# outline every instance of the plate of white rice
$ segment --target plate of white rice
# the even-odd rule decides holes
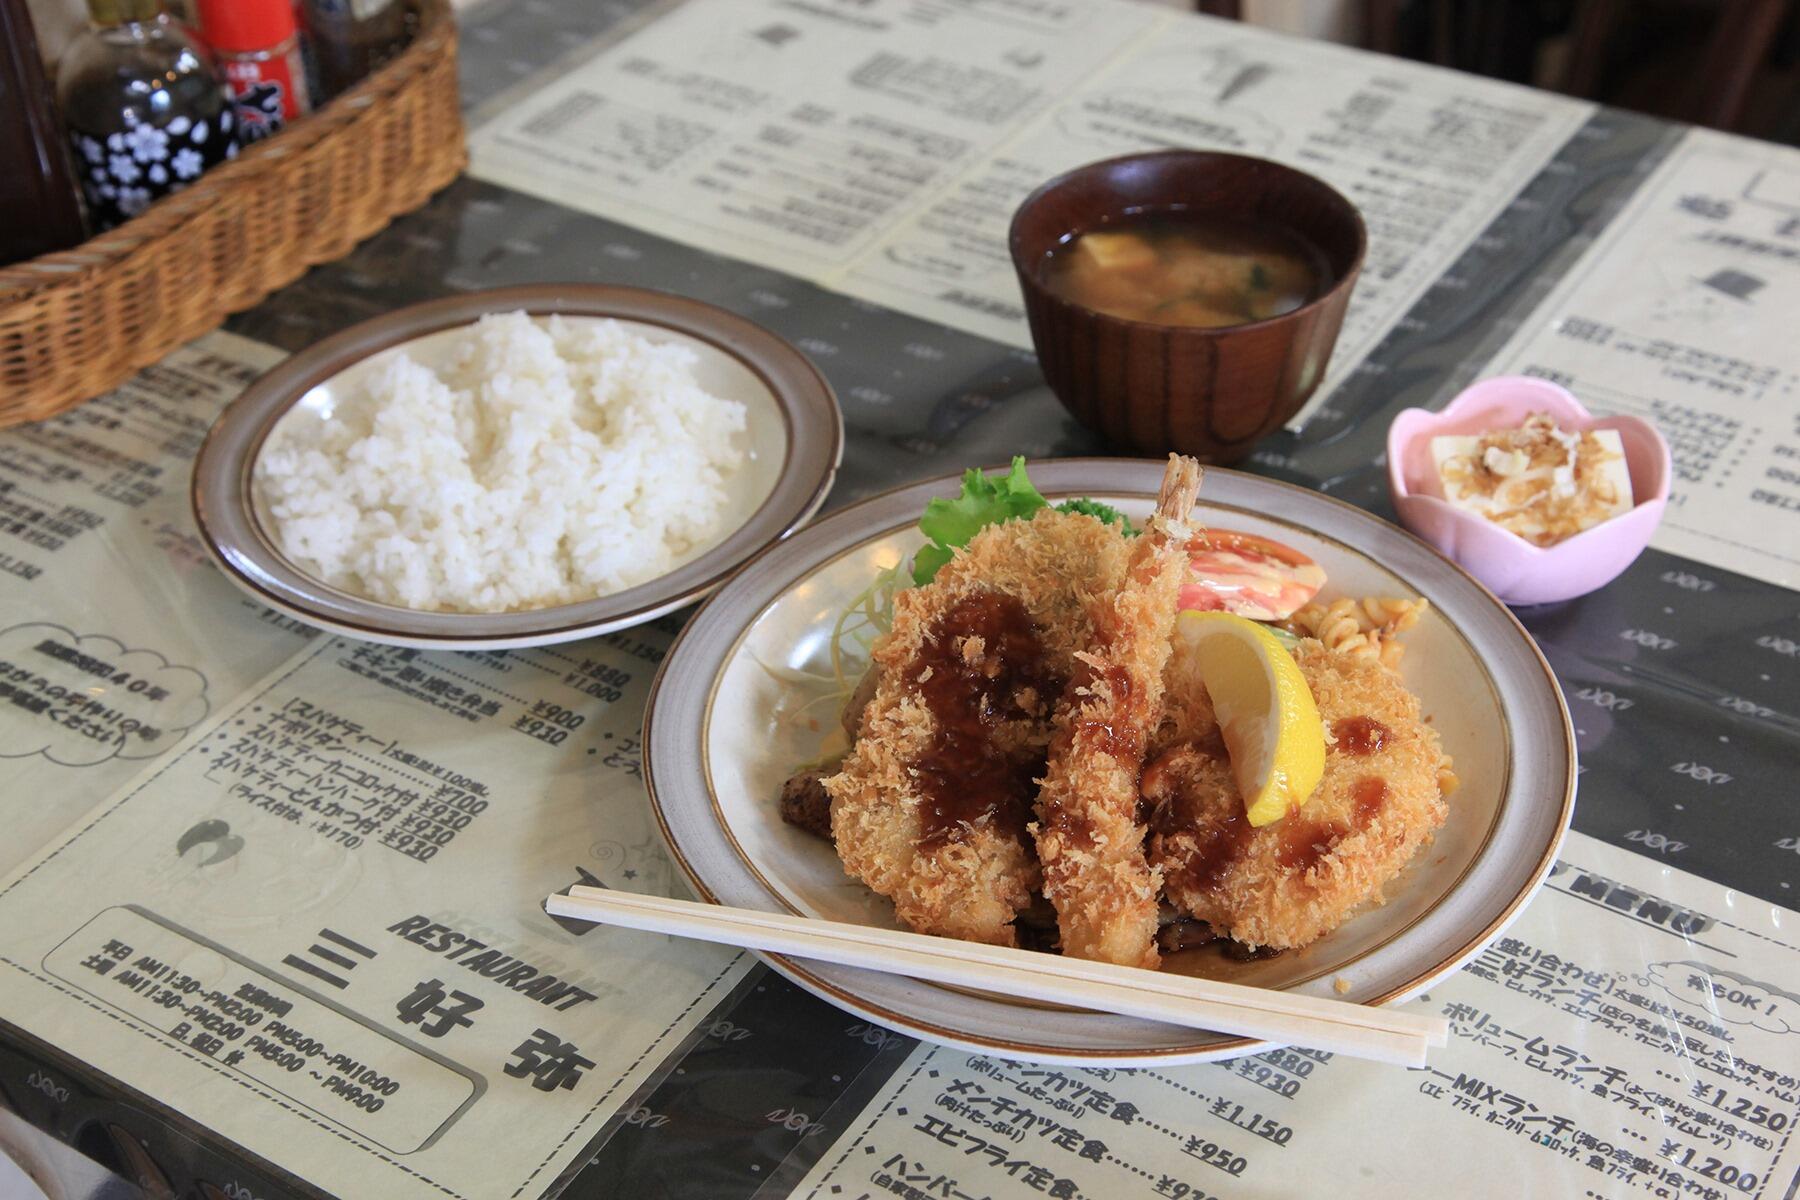
[[[768,331],[709,304],[640,289],[572,285],[499,289],[416,305],[353,327],[293,357],[262,377],[220,416],[196,460],[192,499],[203,540],[230,577],[258,599],[312,625],[368,640],[425,647],[502,648],[568,641],[646,621],[703,597],[750,557],[803,524],[825,499],[842,452],[842,420],[829,386],[802,353]]]

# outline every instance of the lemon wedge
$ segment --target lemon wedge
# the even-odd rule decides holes
[[[1278,637],[1268,627],[1230,613],[1186,611],[1177,618],[1176,638],[1192,654],[1217,715],[1233,773],[1244,801],[1249,824],[1258,827],[1274,822],[1303,805],[1320,783],[1325,761],[1324,731],[1313,696],[1299,668]]]

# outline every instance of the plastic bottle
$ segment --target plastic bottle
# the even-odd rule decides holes
[[[58,71],[57,96],[95,230],[105,230],[138,214],[160,197],[186,187],[206,171],[236,155],[235,120],[210,55],[182,27],[160,11],[156,0],[87,0],[92,27],[67,47]]]

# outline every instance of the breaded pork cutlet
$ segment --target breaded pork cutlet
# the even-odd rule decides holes
[[[1090,601],[1087,614],[1095,636],[1077,655],[1077,670],[1059,705],[1034,831],[1045,893],[1056,909],[1063,954],[1154,969],[1160,964],[1156,946],[1159,874],[1145,859],[1145,828],[1138,820],[1139,778],[1146,742],[1161,718],[1164,668],[1169,658],[1179,590],[1187,575],[1186,523],[1200,483],[1200,468],[1193,460],[1171,456],[1156,511],[1143,533],[1132,541],[1122,580]]]
[[[1162,872],[1165,896],[1180,912],[1209,924],[1215,932],[1251,947],[1295,948],[1309,943],[1335,928],[1365,902],[1380,902],[1382,890],[1445,820],[1446,806],[1438,785],[1442,750],[1436,733],[1421,720],[1419,703],[1392,671],[1375,662],[1329,651],[1309,638],[1294,653],[1328,732],[1325,772],[1316,792],[1301,809],[1259,829],[1249,826],[1218,728],[1191,654],[1177,647],[1164,678],[1169,700],[1141,785],[1150,823],[1149,859]]]
[[[846,871],[894,902],[899,918],[918,931],[1002,945],[1016,945],[1012,921],[1041,883],[1041,870],[1027,831],[1052,735],[1052,717],[1065,684],[1096,637],[1090,613],[1125,575],[1129,548],[1121,532],[1091,516],[1042,509],[1030,517],[984,528],[925,584],[897,596],[893,626],[874,648],[875,694],[862,712],[856,742],[838,773],[827,779],[833,838]]]

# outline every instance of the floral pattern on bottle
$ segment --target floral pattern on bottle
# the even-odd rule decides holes
[[[239,150],[232,111],[226,107],[210,120],[177,116],[161,126],[139,121],[124,131],[96,136],[78,129],[69,130],[77,154],[83,186],[95,228],[111,228],[141,213],[155,200],[185,188],[207,170],[236,156]]]

